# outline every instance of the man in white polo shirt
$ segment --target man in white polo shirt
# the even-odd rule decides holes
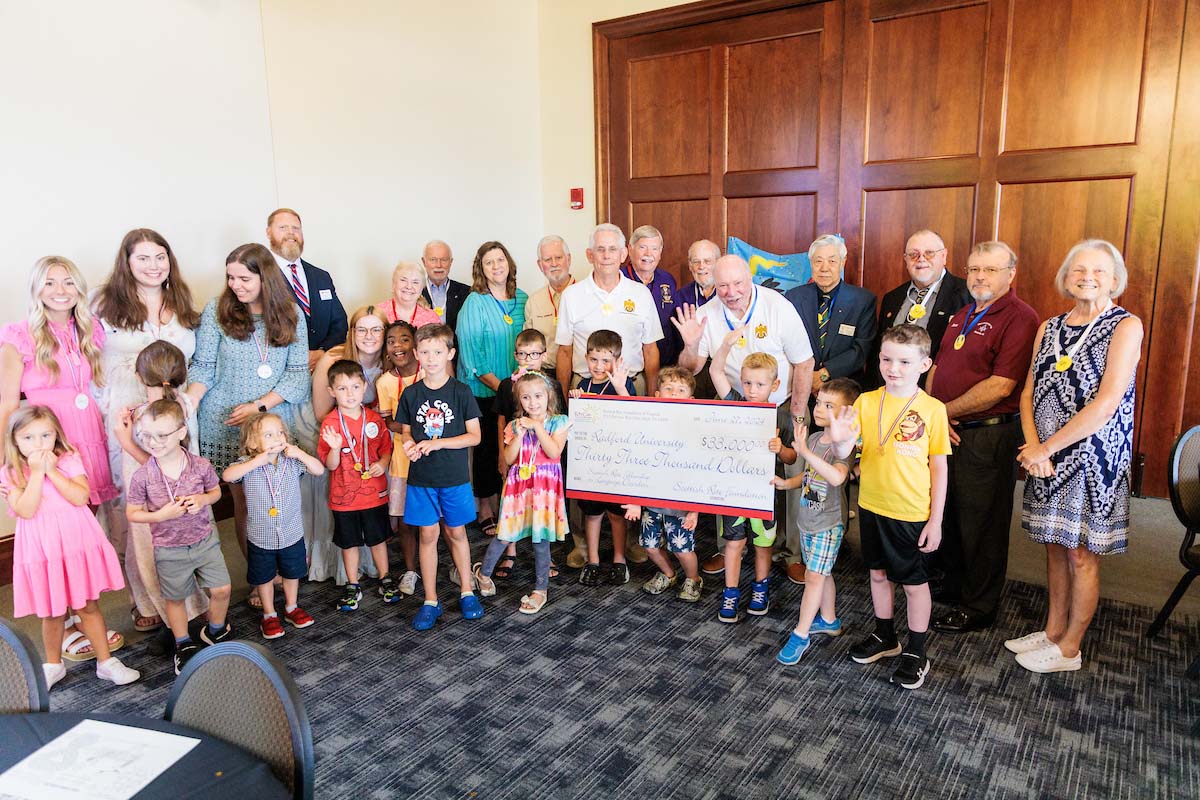
[[[733,347],[727,360],[726,375],[735,387],[740,386],[741,364],[750,353],[761,352],[772,355],[778,363],[780,384],[769,400],[778,405],[789,400],[795,425],[806,423],[814,362],[809,338],[804,324],[794,306],[780,293],[753,283],[748,263],[737,255],[726,255],[717,260],[714,270],[718,302],[709,302],[698,309],[687,305],[680,309],[674,322],[684,342],[684,349],[679,358],[679,366],[699,373],[711,354],[717,350],[728,332],[743,324],[747,326],[744,347]],[[704,563],[703,570],[709,574],[717,574],[724,569],[724,558],[719,553]]]
[[[617,226],[605,223],[596,226],[589,238],[586,256],[594,269],[591,275],[565,289],[562,294],[556,337],[557,353],[557,376],[565,392],[587,375],[586,342],[591,333],[604,329],[612,330],[622,337],[624,364],[640,395],[652,394],[656,391],[659,362],[657,342],[664,337],[656,306],[647,286],[623,276],[620,268],[627,255],[624,233]]]

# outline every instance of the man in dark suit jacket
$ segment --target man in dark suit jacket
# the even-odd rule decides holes
[[[797,310],[806,327],[814,355],[814,375],[812,391],[815,396],[823,383],[837,377],[848,377],[861,382],[863,369],[875,338],[875,297],[868,290],[842,282],[841,275],[847,251],[842,238],[832,235],[823,235],[810,245],[809,256],[812,267],[812,282],[790,289],[785,296]],[[821,325],[821,310],[829,314],[825,326]],[[825,332],[824,343],[821,336],[822,326]]]
[[[297,212],[287,208],[280,208],[270,214],[266,232],[269,246],[306,320],[308,332],[309,366],[310,372],[323,353],[335,346],[346,342],[348,328],[347,315],[341,303],[329,273],[301,259],[304,243],[301,220]]]
[[[448,278],[453,259],[449,245],[439,240],[432,240],[423,248],[422,263],[428,276],[428,282],[421,295],[426,301],[451,329],[455,331],[459,311],[471,291],[470,286]]]
[[[867,365],[867,388],[878,388],[884,384],[877,365],[882,335],[886,330],[899,324],[910,323],[926,329],[932,340],[931,358],[935,358],[948,323],[955,312],[972,301],[965,280],[950,273],[946,267],[947,251],[944,242],[939,235],[929,230],[921,230],[910,236],[905,246],[904,259],[911,280],[888,292],[882,299],[875,340]],[[925,384],[927,373],[921,377],[921,386]]]

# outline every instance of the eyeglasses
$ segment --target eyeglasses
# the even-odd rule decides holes
[[[546,351],[542,350],[540,351],[532,351],[528,352],[516,351],[515,355],[518,360],[523,360],[540,357],[544,355]]]
[[[1003,272],[1011,269],[1011,267],[968,267],[966,270],[967,275],[973,276],[984,275],[991,277],[995,276]]]
[[[907,261],[915,263],[920,261],[923,258],[930,262],[940,253],[945,251],[945,247],[935,250],[915,251],[908,251],[904,253],[904,257]]]
[[[384,327],[373,327],[369,328],[359,327],[355,327],[355,333],[360,335],[377,337],[382,335],[384,331]]]
[[[424,261],[431,264],[444,264],[449,265],[452,261],[452,257],[446,257],[442,258],[436,257],[423,257]]]
[[[702,259],[689,259],[688,263],[692,266],[698,266],[702,265],[711,266],[715,265],[717,259],[713,258],[706,258]]]
[[[143,431],[142,436],[147,442],[155,444],[164,444],[168,442],[172,436],[173,436],[183,429],[183,426],[180,426],[169,433],[160,435],[148,433]]]

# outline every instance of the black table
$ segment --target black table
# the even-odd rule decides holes
[[[201,740],[196,746],[145,787],[134,797],[144,800],[151,798],[168,798],[172,800],[239,797],[260,800],[291,798],[291,794],[271,772],[267,765],[245,751],[195,730],[163,720],[116,714],[35,713],[19,715],[0,715],[0,773],[84,720],[93,720],[180,735]]]

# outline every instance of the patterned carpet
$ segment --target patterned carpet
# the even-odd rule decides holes
[[[302,586],[301,602],[318,617],[316,626],[267,644],[294,670],[315,732],[318,798],[824,798],[829,797],[1200,798],[1200,741],[1189,730],[1200,714],[1200,685],[1183,675],[1200,642],[1197,620],[1177,617],[1154,642],[1142,636],[1155,610],[1103,601],[1084,649],[1083,671],[1040,677],[1018,668],[1001,641],[1032,630],[1045,611],[1044,589],[1010,582],[998,624],[990,631],[959,637],[931,635],[932,672],[925,688],[911,693],[888,684],[888,662],[863,667],[850,662],[845,651],[872,619],[865,575],[853,549],[846,547],[836,571],[848,635],[822,642],[795,667],[781,667],[772,658],[793,624],[802,589],[775,575],[772,613],[731,626],[715,621],[720,578],[710,579],[700,604],[686,605],[669,594],[651,598],[638,588],[652,570],[643,564],[626,587],[584,588],[566,570],[541,616],[517,615],[517,604],[533,577],[528,551],[481,621],[463,622],[453,600],[435,631],[419,635],[409,626],[417,600],[386,607],[372,592],[354,615],[332,611],[337,589],[331,583]],[[75,666],[51,696],[53,710],[107,710],[161,716],[172,678],[168,664],[138,644],[121,653],[127,663],[151,673],[132,687],[102,689],[86,669]],[[259,641],[253,614],[242,604],[232,617],[239,634]]]

